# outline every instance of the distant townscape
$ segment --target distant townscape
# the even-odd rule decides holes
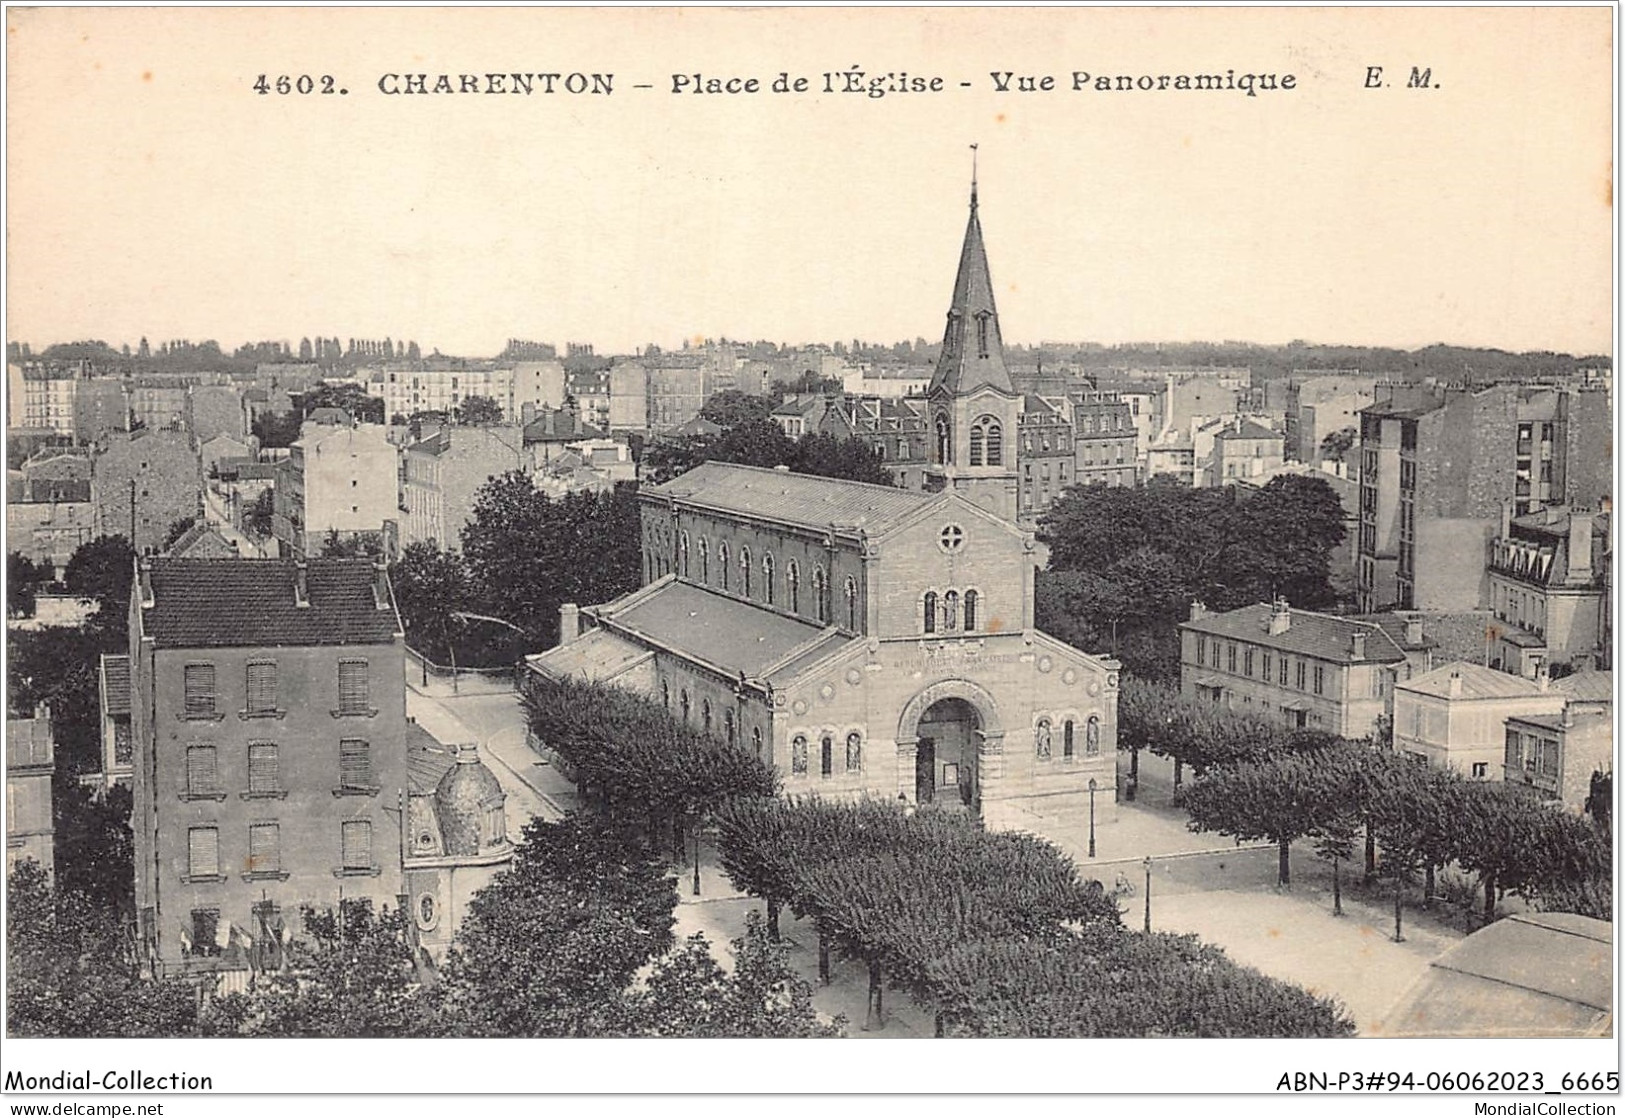
[[[1433,347],[1412,352],[1321,344],[1006,342],[975,187],[940,342],[789,344],[704,339],[601,356],[591,343],[509,340],[494,357],[451,357],[413,341],[320,337],[221,348],[216,342],[8,344],[7,1025],[12,1036],[1604,1036],[1612,1029],[1612,369],[1607,357]]]

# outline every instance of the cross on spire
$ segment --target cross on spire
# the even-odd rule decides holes
[[[973,143],[969,145],[973,155],[973,164],[970,201],[973,209],[977,206],[977,155],[979,144]]]

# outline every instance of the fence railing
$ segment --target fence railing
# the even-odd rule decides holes
[[[513,689],[515,685],[516,667],[512,665],[489,667],[471,667],[463,665],[444,665],[431,660],[423,653],[407,645],[405,650],[409,668],[418,672],[424,684],[428,684],[431,679],[450,683],[455,690],[464,681],[481,683],[488,688],[499,683],[504,689]]]

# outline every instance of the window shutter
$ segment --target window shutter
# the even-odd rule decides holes
[[[372,834],[370,821],[347,821],[342,824],[342,856],[344,869],[370,869],[372,865]]]
[[[195,878],[218,876],[219,871],[218,829],[212,827],[198,827],[189,829],[189,876]]]
[[[251,824],[249,836],[249,872],[274,872],[280,870],[280,847],[279,824]]]
[[[250,712],[263,712],[274,711],[277,707],[276,682],[276,664],[269,662],[256,662],[247,664],[247,707]]]
[[[214,667],[210,664],[185,665],[183,675],[185,713],[189,715],[213,714],[215,710],[215,690]]]
[[[341,786],[345,788],[369,788],[372,784],[369,743],[365,740],[346,739],[340,742]]]
[[[339,662],[339,691],[340,709],[347,712],[356,712],[368,710],[368,662],[364,660],[344,660]]]
[[[253,793],[267,793],[279,791],[279,766],[278,747],[273,744],[251,744],[249,748],[249,791]]]
[[[217,771],[215,746],[194,746],[187,749],[187,784],[189,795],[203,795],[212,794],[217,791]]]

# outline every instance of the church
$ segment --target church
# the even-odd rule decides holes
[[[712,461],[640,494],[644,586],[608,604],[562,609],[560,645],[527,661],[526,670],[622,685],[658,699],[673,714],[753,751],[777,771],[785,794],[898,799],[976,813],[991,828],[1024,828],[1036,815],[1077,817],[1088,812],[1092,784],[1104,819],[1113,817],[1118,664],[1053,639],[1034,627],[1035,539],[1018,521],[1015,440],[1024,401],[1008,374],[973,184],[970,212],[939,361],[927,394],[933,448],[923,490],[900,489]]]

